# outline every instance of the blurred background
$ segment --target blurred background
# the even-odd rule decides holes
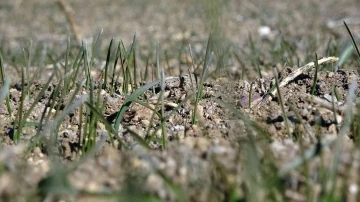
[[[289,53],[281,53],[283,57],[287,57],[288,65],[303,64],[313,57],[314,52],[318,53],[319,57],[331,54],[340,54],[349,42],[348,35],[342,21],[346,19],[356,39],[360,32],[360,3],[356,0],[326,0],[322,1],[310,0],[295,1],[291,0],[274,0],[270,1],[260,0],[155,0],[65,0],[58,1],[50,0],[33,0],[29,1],[19,0],[1,0],[0,5],[0,35],[1,49],[4,55],[11,55],[22,54],[22,49],[31,40],[34,48],[41,49],[45,47],[49,50],[65,50],[67,38],[71,37],[73,45],[79,44],[82,39],[90,44],[102,29],[102,48],[106,48],[112,38],[124,40],[124,44],[130,44],[135,32],[137,37],[137,49],[147,54],[146,50],[154,50],[155,45],[158,41],[162,50],[166,52],[168,58],[178,58],[179,51],[186,49],[190,43],[196,53],[204,49],[209,33],[213,32],[216,48],[215,52],[218,56],[227,52],[237,52],[244,64],[253,63],[249,57],[256,57],[260,64],[266,66],[268,60],[273,59],[273,52],[285,42],[289,50]],[[227,62],[223,66],[227,65],[236,68],[233,62]],[[106,51],[100,53],[105,55]]]

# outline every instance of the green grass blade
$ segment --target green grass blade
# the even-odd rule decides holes
[[[284,104],[283,99],[281,95],[279,84],[278,75],[277,69],[275,67],[274,70],[275,77],[277,92],[278,98],[282,113],[283,117],[287,132],[289,137],[292,137],[291,134],[288,121],[288,118],[286,114]]]
[[[315,72],[313,84],[311,90],[311,95],[314,95],[316,88],[317,80],[318,80],[317,78],[319,66],[318,63],[318,57],[316,53],[315,54],[315,62],[314,60],[315,68]]]
[[[105,126],[108,131],[116,136],[118,136],[118,134],[114,129],[108,122],[104,116],[103,116],[101,112],[100,112],[93,106],[88,102],[85,102],[85,103],[89,108],[100,120]],[[112,145],[114,146],[114,141],[112,136],[110,135],[109,134],[110,140]],[[126,146],[125,145],[121,140],[119,137],[119,141],[122,146]]]
[[[143,138],[142,138],[136,133],[130,129],[129,128],[128,126],[124,126],[124,127],[127,131],[128,132],[129,132],[131,136],[135,141],[146,149],[151,149],[151,148]]]
[[[142,95],[145,91],[154,86],[160,84],[160,80],[156,80],[158,81],[154,81],[147,84],[134,91],[131,95],[129,95],[120,109],[115,120],[114,127],[115,131],[118,131],[120,123],[121,123],[123,115],[125,114],[126,110],[130,107],[131,103],[138,99],[138,97]]]
[[[55,68],[52,74],[49,78],[47,82],[41,90],[30,107],[26,113],[23,117],[24,120],[28,120],[27,119],[36,105],[38,104],[38,102],[44,94],[46,90],[47,90],[57,71],[56,65]]]
[[[110,42],[110,46],[109,44],[107,55],[105,67],[104,80],[104,82],[102,86],[102,89],[106,89],[107,82],[108,72],[109,65],[110,61],[111,52],[112,46],[114,39],[113,37]]]
[[[344,24],[349,34],[352,41],[354,47],[359,58],[360,60],[360,53],[355,41],[355,40],[348,26],[344,20]]]
[[[90,65],[92,66],[94,62],[95,57],[98,55],[98,50],[100,45],[102,33],[103,33],[103,29],[102,28],[98,35],[94,44],[92,51],[92,53],[90,61]]]
[[[352,44],[348,44],[342,52],[337,63],[335,67],[335,71],[336,71],[340,68],[341,69],[345,63],[345,61],[346,63],[352,54],[353,50],[353,46]]]

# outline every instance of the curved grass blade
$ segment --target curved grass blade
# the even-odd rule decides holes
[[[355,41],[355,40],[350,30],[345,21],[344,20],[344,24],[350,36],[354,47],[356,51],[359,58],[360,60],[360,53]]]
[[[121,122],[123,116],[128,108],[130,107],[131,103],[138,99],[138,97],[142,95],[145,91],[154,86],[160,84],[160,82],[162,81],[158,80],[149,83],[141,87],[136,90],[129,96],[127,98],[122,106],[119,111],[115,120],[114,127],[115,131],[118,132],[119,126]]]

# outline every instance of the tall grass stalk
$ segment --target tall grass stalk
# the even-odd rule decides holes
[[[273,69],[275,75],[275,79],[277,91],[278,98],[282,113],[286,129],[287,133],[290,138],[292,138],[288,121],[288,118],[286,114],[284,105],[280,90],[278,77],[278,73],[276,68]]]
[[[166,149],[166,142],[165,125],[165,118],[164,105],[164,101],[165,83],[165,75],[163,67],[161,70],[161,91],[160,95],[161,111],[161,129],[162,141],[162,145],[163,149]]]
[[[107,82],[108,76],[109,66],[111,53],[113,41],[114,41],[114,38],[112,38],[109,45],[107,54],[105,67],[104,78],[104,83],[103,81],[102,89],[106,89]]]
[[[315,54],[315,62],[314,60],[315,68],[315,72],[314,76],[313,83],[311,90],[311,95],[314,95],[315,93],[317,82],[318,78],[317,80],[318,74],[319,65],[318,62],[318,57],[316,53]]]
[[[20,103],[17,114],[17,118],[14,135],[13,140],[17,143],[18,143],[20,139],[20,134],[22,133],[23,121],[24,123],[23,116],[23,112],[25,96],[26,91],[25,88],[25,73],[24,68],[26,68],[22,66],[21,71],[21,92]]]
[[[360,60],[360,52],[358,48],[354,38],[348,26],[344,20],[344,24],[347,30],[348,34],[349,34],[353,44],[354,48],[356,51],[357,55],[359,58]]]

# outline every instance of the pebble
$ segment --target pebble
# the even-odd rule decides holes
[[[332,78],[334,76],[334,72],[329,72],[327,76],[329,77],[327,78]]]
[[[149,121],[145,119],[144,119],[140,121],[142,122],[141,123],[144,128],[148,128],[150,124],[150,121]]]
[[[302,108],[300,115],[303,117],[307,117],[309,113],[309,112],[305,107],[303,110]]]

